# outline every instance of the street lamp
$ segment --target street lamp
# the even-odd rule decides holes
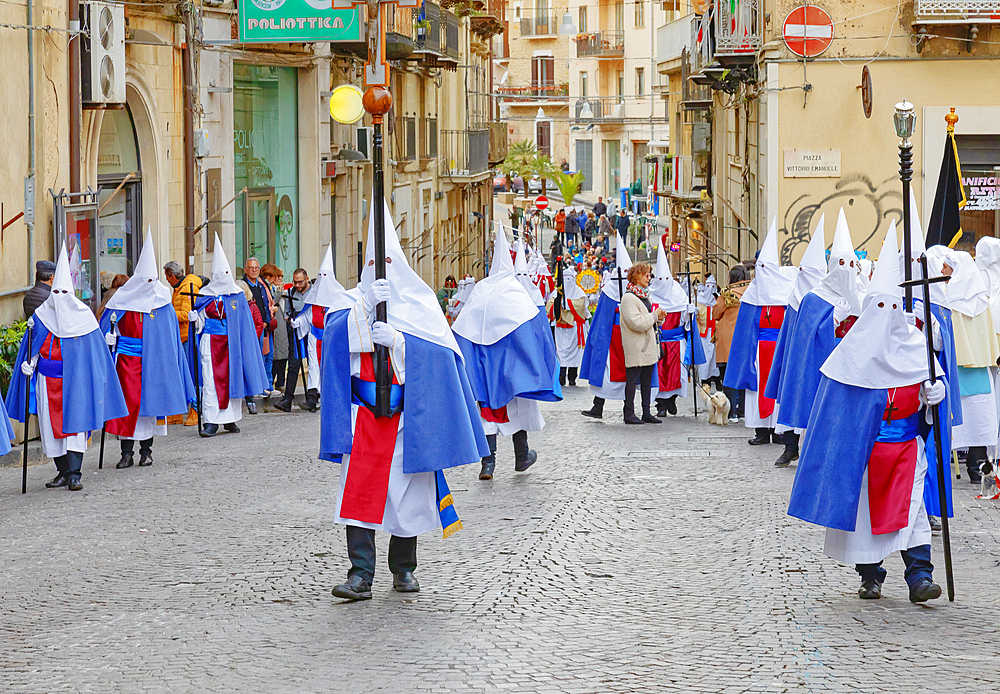
[[[573,23],[571,14],[568,11],[563,14],[562,22],[558,29],[558,34],[561,35],[571,36],[576,35],[577,29]]]
[[[588,101],[584,101],[584,103],[579,114],[579,119],[594,119],[594,114]]]
[[[902,183],[902,187],[904,242],[904,280],[908,281],[912,279],[912,266],[910,230],[911,226],[910,211],[910,184],[912,176],[912,145],[909,138],[914,132],[916,118],[913,104],[905,100],[895,105],[895,111],[893,116],[895,131],[900,140],[898,147],[899,173]],[[908,285],[905,289],[905,307],[907,312],[912,311],[912,288]]]

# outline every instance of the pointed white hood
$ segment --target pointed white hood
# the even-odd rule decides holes
[[[661,243],[657,251],[657,261],[653,277],[649,285],[650,301],[669,313],[683,310],[689,303],[688,295],[681,286],[672,276],[668,259],[664,247]]]
[[[80,337],[100,328],[92,310],[76,297],[71,275],[69,260],[64,244],[60,251],[49,297],[36,309],[35,314],[52,334],[61,339]]]
[[[704,283],[698,286],[697,293],[697,304],[700,306],[712,307],[715,305],[717,298],[716,294],[718,287],[717,281],[713,274],[709,274]]]
[[[827,275],[827,263],[825,255],[825,213],[820,216],[818,224],[800,262],[789,304],[792,309],[797,310],[803,298],[819,284]]]
[[[209,284],[199,291],[199,295],[216,297],[239,293],[243,295],[244,291],[237,284],[218,234],[216,234],[213,255],[212,272]]]
[[[947,305],[952,311],[956,311],[970,317],[976,317],[989,306],[989,300],[986,283],[971,255],[965,251],[951,250],[943,261],[954,270],[949,281],[947,283]]]
[[[985,281],[991,305],[994,326],[1000,326],[1000,239],[993,237],[983,237],[976,243],[976,256],[975,261]]]
[[[531,278],[526,259],[523,239],[518,238],[516,245],[516,249],[514,265],[515,276],[537,306],[544,306],[545,302],[542,297],[541,293],[536,284],[534,284]]]
[[[854,249],[843,208],[841,208],[839,215],[829,259],[827,274],[812,291],[821,298],[832,305],[848,311],[849,315],[860,316],[862,298],[867,281],[863,282],[860,278],[861,266]]]
[[[158,266],[156,261],[151,228],[147,228],[147,234],[133,276],[114,293],[106,305],[106,310],[123,311],[133,311],[141,313],[148,313],[154,309],[170,304],[172,300],[172,290],[158,278]]]
[[[741,298],[741,302],[756,306],[786,306],[790,299],[794,282],[794,268],[785,269],[780,266],[777,240],[776,219],[773,219],[755,265],[755,276]]]
[[[571,265],[563,270],[562,269],[564,286],[564,297],[566,302],[582,298],[586,299],[586,294],[577,283],[577,273],[575,266]]]
[[[602,290],[605,295],[617,302],[621,301],[618,278],[621,277],[621,288],[623,292],[627,284],[627,273],[633,264],[628,252],[621,234],[616,234],[616,268],[610,272]]]
[[[893,221],[886,235],[861,313],[857,321],[837,346],[821,368],[822,373],[832,379],[844,384],[867,388],[893,388],[915,384],[929,378],[925,340],[922,332],[907,323],[904,313],[902,295],[895,221]]]
[[[538,307],[516,277],[510,251],[510,246],[505,232],[501,226],[496,233],[493,256],[489,275],[474,286],[464,307],[452,327],[455,333],[476,344],[492,345],[538,315]]]
[[[355,302],[349,300],[345,295],[345,289],[337,280],[335,276],[331,244],[327,249],[326,253],[310,289],[304,298],[304,303],[316,306],[321,306],[333,311],[339,310],[353,306]]]

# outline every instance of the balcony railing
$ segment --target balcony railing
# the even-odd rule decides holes
[[[457,60],[460,55],[459,36],[460,38],[459,21],[458,16],[449,11],[446,11],[444,24],[445,54],[449,57]]]
[[[507,102],[524,101],[531,97],[545,97],[554,101],[565,100],[568,96],[568,83],[556,84],[552,83],[548,84],[543,83],[526,86],[512,85],[508,84],[497,86],[496,92],[501,99]]]
[[[490,130],[442,130],[441,134],[444,156],[448,173],[453,176],[473,176],[489,170]]]
[[[589,97],[577,101],[574,105],[574,118],[581,123],[593,121],[622,121],[625,116],[624,100],[620,97]],[[585,113],[588,106],[590,113]]]
[[[696,16],[691,26],[690,70],[692,74],[699,72],[713,62],[714,48],[712,43],[711,20],[710,14]]]
[[[440,54],[442,49],[441,9],[436,3],[429,0],[425,0],[421,9],[413,9],[413,19],[417,26],[415,30],[415,49],[420,50],[432,51]],[[421,18],[430,26],[419,26]]]
[[[657,28],[656,36],[657,44],[657,60],[660,64],[680,59],[683,48],[689,45],[692,34],[692,27],[697,23],[698,15],[690,14]]]
[[[915,13],[918,20],[925,22],[937,20],[947,23],[971,23],[975,22],[994,23],[1000,22],[1000,4],[995,0],[915,0]]]
[[[555,13],[520,18],[520,30],[521,36],[545,36],[556,35],[559,27]]]
[[[600,31],[576,37],[577,57],[600,57],[619,58],[624,56],[624,31]]]
[[[727,57],[742,57],[753,58],[762,45],[762,33],[759,21],[759,7],[758,0],[726,0],[715,3],[715,57],[723,63]]]

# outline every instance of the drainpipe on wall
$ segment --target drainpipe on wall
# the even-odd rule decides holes
[[[81,42],[79,34],[74,34],[68,44],[69,58],[68,62],[69,74],[69,151],[70,158],[69,187],[71,193],[81,192],[81,134],[82,112],[81,83]],[[68,0],[69,27],[71,31],[80,31],[80,0]],[[59,253],[57,247],[52,253]]]
[[[197,174],[194,150],[194,100],[193,96],[194,84],[194,73],[192,43],[192,24],[191,5],[185,2],[182,6],[185,35],[181,48],[182,70],[184,166],[185,246],[185,267],[188,274],[193,272],[195,253],[195,190],[197,183]]]

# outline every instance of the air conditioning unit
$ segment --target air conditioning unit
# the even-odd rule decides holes
[[[123,5],[108,2],[88,1],[81,4],[81,25],[85,31],[81,36],[81,91],[84,106],[93,108],[124,104],[126,100],[125,85],[125,22]]]
[[[371,161],[372,149],[373,129],[370,127],[358,127],[356,131],[357,133],[357,150],[361,152],[364,156],[364,160]]]

